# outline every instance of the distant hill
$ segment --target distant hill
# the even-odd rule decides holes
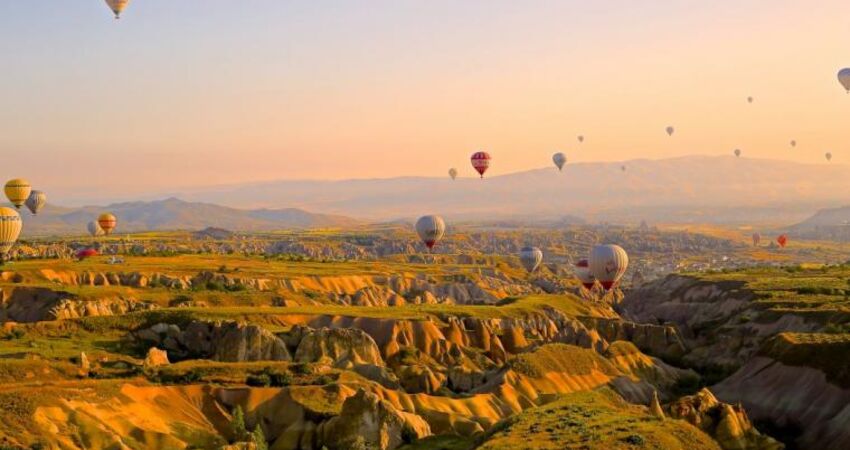
[[[25,235],[34,235],[84,233],[86,224],[97,217],[100,213],[107,211],[114,213],[119,219],[118,232],[181,230],[198,230],[210,227],[215,227],[238,231],[264,231],[297,228],[343,227],[357,225],[359,221],[340,215],[315,214],[296,208],[244,210],[207,203],[184,201],[174,198],[159,201],[118,203],[105,206],[89,206],[78,208],[64,208],[48,204],[36,217],[22,211],[25,224],[24,231]]]
[[[789,228],[790,232],[799,237],[811,239],[841,241],[845,242],[850,241],[850,206],[843,206],[843,207],[823,209],[817,212],[807,219]]]
[[[179,194],[184,198],[230,205],[272,206],[281,204],[373,220],[412,218],[425,213],[443,214],[450,219],[553,219],[571,215],[593,220],[628,221],[638,223],[643,219],[659,221],[728,222],[766,221],[790,223],[804,219],[818,209],[850,202],[850,179],[847,166],[836,164],[804,164],[785,161],[714,156],[689,156],[659,160],[636,160],[612,163],[571,163],[560,173],[553,167],[479,179],[475,177],[459,178],[454,182],[447,177],[414,177],[333,181],[281,181],[205,188]],[[493,165],[500,164],[496,154]]]

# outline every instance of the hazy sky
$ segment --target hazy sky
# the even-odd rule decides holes
[[[133,0],[120,21],[115,21],[102,0],[2,1],[0,12],[0,177],[23,176],[62,199],[63,193],[110,188],[127,193],[186,186],[288,178],[353,178],[443,174],[453,165],[470,177],[469,154],[483,148],[493,154],[493,175],[549,165],[552,152],[563,150],[571,161],[600,161],[693,154],[729,154],[738,146],[749,156],[821,162],[825,151],[833,152],[836,164],[850,161],[850,99],[836,82],[836,71],[850,64],[850,3],[845,0],[791,1],[569,1],[423,0],[419,1]],[[668,124],[678,129],[672,139],[663,132]],[[584,145],[576,142],[578,133],[587,136]]]

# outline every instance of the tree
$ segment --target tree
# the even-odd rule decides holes
[[[257,425],[252,433],[251,437],[256,447],[256,450],[268,450],[268,444],[267,442],[261,426],[258,423]]]
[[[232,435],[232,442],[244,442],[248,440],[249,434],[246,428],[244,414],[241,406],[237,405],[233,412],[230,427]]]

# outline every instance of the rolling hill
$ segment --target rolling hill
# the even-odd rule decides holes
[[[78,208],[66,208],[49,205],[37,216],[33,216],[26,212],[21,213],[25,223],[25,235],[34,235],[83,233],[86,224],[102,212],[109,211],[117,215],[120,221],[119,232],[163,230],[198,230],[209,226],[241,231],[264,231],[297,228],[343,227],[356,225],[360,222],[350,218],[338,215],[315,214],[297,208],[244,210],[207,203],[188,202],[173,198],[164,200],[148,202],[132,202],[111,204],[107,206],[89,206]]]

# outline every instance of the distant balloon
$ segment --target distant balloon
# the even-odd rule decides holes
[[[105,0],[107,4],[114,14],[116,20],[120,18],[120,15],[127,6],[130,0]]]
[[[453,168],[452,168],[450,169],[449,169],[448,173],[452,180],[455,180],[458,174],[458,173],[457,169]]]
[[[777,238],[777,242],[781,248],[785,248],[787,244],[788,240],[788,239],[787,235],[783,234]]]
[[[832,157],[832,153],[831,152],[827,152],[826,154],[825,152],[825,157],[828,162],[831,161]]]
[[[582,259],[576,263],[575,268],[576,277],[578,278],[582,285],[584,287],[589,290],[592,289],[596,281],[590,271],[588,259]]]
[[[482,152],[477,152],[472,155],[471,160],[472,165],[476,171],[480,174],[481,178],[483,179],[484,174],[488,169],[490,165],[491,157],[487,152],[480,151]]]
[[[95,237],[100,236],[104,234],[104,231],[100,226],[97,221],[92,221],[87,224],[87,230],[89,234],[93,237]]]
[[[552,159],[554,163],[559,170],[560,171],[563,167],[567,160],[566,156],[561,152],[560,152],[553,154]]]
[[[579,135],[578,134],[577,139],[579,143],[583,143],[585,138],[584,137],[583,135]]]
[[[790,143],[791,147],[796,147],[797,143],[796,140],[791,140]]]
[[[445,223],[441,217],[434,215],[420,217],[416,223],[415,228],[418,235],[425,245],[431,250],[442,238],[445,232]]]
[[[4,190],[6,196],[13,205],[18,209],[24,205],[31,192],[31,185],[26,179],[13,179],[6,182]]]
[[[748,104],[749,103],[753,103],[754,99],[752,96],[751,96],[747,97]]]
[[[846,89],[849,94],[850,92],[850,68],[843,68],[838,73],[838,79],[842,86]]]
[[[621,171],[624,172],[628,169],[627,168],[624,164],[622,167],[621,165]]]
[[[112,231],[113,231],[117,224],[117,219],[113,214],[109,213],[104,213],[99,216],[97,221],[99,225],[102,229],[106,235],[110,235]]]
[[[18,212],[11,208],[5,207],[0,207],[0,261],[5,260],[9,252],[19,237],[22,227],[22,221]]]
[[[675,130],[673,126],[670,126],[666,127],[666,133],[670,136],[672,136],[674,134]]]
[[[520,254],[520,260],[524,268],[530,273],[535,271],[539,266],[543,259],[543,255],[542,251],[538,248],[534,247],[522,247]]]
[[[757,246],[759,245],[761,241],[761,237],[760,233],[757,232],[752,235],[753,246]]]
[[[740,157],[742,153],[743,152],[739,149],[735,149],[734,152],[734,153],[736,157]]]
[[[75,255],[77,259],[81,261],[90,257],[93,257],[98,255],[98,253],[95,249],[91,248],[84,248],[86,249],[81,249],[77,251]]]
[[[35,215],[41,210],[46,203],[47,199],[46,195],[41,191],[37,190],[33,190],[30,194],[25,203],[28,209]]]
[[[624,249],[616,245],[597,245],[592,249],[589,261],[590,271],[594,278],[599,281],[606,290],[613,288],[626,272],[629,261],[628,256]]]

